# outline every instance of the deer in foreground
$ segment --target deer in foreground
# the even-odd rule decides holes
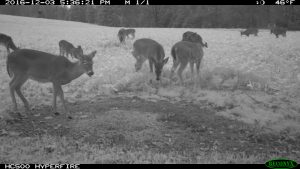
[[[180,65],[179,70],[178,68],[177,75],[178,75],[180,79],[181,85],[183,85],[183,81],[182,74],[183,71],[186,67],[189,62],[190,66],[192,75],[192,80],[194,77],[194,64],[196,64],[197,76],[199,79],[200,71],[200,67],[201,61],[204,55],[202,45],[201,43],[195,43],[187,41],[180,41],[175,44],[171,49],[171,54],[173,58],[173,66],[171,70],[171,74],[170,77],[171,79],[173,75],[178,66]]]
[[[256,28],[249,28],[245,30],[240,32],[242,37],[242,35],[246,35],[248,37],[250,37],[248,36],[252,34],[256,36],[258,35],[258,29]]]
[[[120,41],[120,43],[124,43],[126,38],[129,37],[130,34],[133,40],[135,37],[135,29],[127,29],[121,28],[123,29],[120,29],[118,33],[118,37]]]
[[[80,45],[76,48],[75,49],[74,45],[69,42],[65,40],[61,40],[60,42],[59,40],[59,45],[60,55],[63,56],[69,57],[69,55],[73,58],[74,58],[78,59],[80,55],[83,55],[83,51]]]
[[[0,44],[4,46],[5,47],[6,47],[8,55],[10,53],[10,49],[15,50],[17,50],[18,49],[14,43],[11,37],[7,35],[0,33]]]
[[[135,70],[138,71],[142,68],[143,63],[148,59],[149,63],[150,71],[152,74],[153,70],[153,64],[155,68],[156,80],[159,81],[160,79],[161,73],[163,69],[163,66],[167,63],[169,58],[164,58],[165,56],[164,50],[162,46],[157,42],[151,39],[145,38],[141,39],[139,39],[134,42],[133,47],[132,55],[136,60],[135,66]]]
[[[53,109],[56,113],[56,103],[57,95],[59,96],[64,108],[65,114],[68,115],[68,110],[65,104],[64,95],[63,91],[61,86],[69,83],[73,80],[79,77],[85,73],[90,77],[94,74],[93,69],[93,62],[92,60],[96,53],[96,50],[87,55],[79,55],[79,60],[73,63],[66,58],[60,56],[54,55],[40,51],[28,49],[21,49],[13,52],[8,55],[7,64],[7,69],[8,75],[12,78],[9,84],[10,89],[10,93],[15,111],[17,111],[17,105],[15,95],[15,91],[23,102],[27,111],[29,111],[29,106],[28,102],[21,92],[21,88],[24,83],[29,79],[45,83],[50,81],[53,85]]]
[[[182,39],[182,41],[187,41],[195,43],[200,43],[202,46],[207,48],[208,47],[207,42],[205,43],[203,43],[202,37],[198,34],[194,32],[188,31],[184,33]]]

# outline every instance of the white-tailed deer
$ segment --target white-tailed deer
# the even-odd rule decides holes
[[[240,32],[242,37],[242,35],[250,36],[248,35],[252,34],[256,36],[258,35],[258,29],[256,28],[249,28],[245,30]]]
[[[17,105],[15,95],[15,91],[23,102],[27,111],[29,111],[29,106],[28,102],[21,92],[21,88],[24,83],[29,79],[44,83],[47,82],[51,82],[53,85],[53,109],[56,113],[56,100],[58,94],[62,102],[66,114],[68,114],[68,110],[65,104],[64,95],[63,91],[61,86],[69,83],[73,80],[79,77],[84,73],[91,77],[94,74],[93,69],[93,62],[92,60],[96,53],[96,50],[87,55],[80,55],[78,62],[70,62],[67,58],[35,50],[27,49],[21,49],[13,52],[8,55],[7,62],[7,71],[9,75],[12,79],[9,84],[11,97],[13,102],[14,110],[17,111]]]
[[[171,77],[170,75],[171,79],[173,75],[179,64],[180,66],[177,72],[181,82],[181,85],[183,85],[183,81],[182,74],[183,70],[184,70],[188,63],[190,63],[191,72],[192,74],[192,78],[194,78],[194,64],[196,64],[197,73],[198,79],[199,77],[200,72],[200,67],[201,61],[204,55],[202,45],[201,43],[195,43],[187,41],[182,41],[178,42],[173,46],[171,50],[171,54],[173,58],[173,66],[171,70]]]
[[[0,44],[4,46],[5,47],[6,47],[8,55],[10,53],[10,49],[14,50],[18,49],[14,43],[11,37],[7,35],[0,33]]]
[[[270,33],[275,35],[277,39],[279,36],[280,35],[282,35],[282,37],[286,37],[286,35],[287,29],[282,27],[278,27],[275,25],[273,25],[275,26],[270,29]]]
[[[120,43],[124,43],[126,38],[129,37],[130,34],[133,40],[135,37],[135,29],[127,29],[121,28],[123,29],[120,29],[118,33],[118,37],[120,41]]]
[[[153,64],[155,68],[156,77],[156,80],[160,80],[161,73],[163,69],[163,66],[167,63],[169,58],[164,58],[165,56],[164,50],[162,46],[157,42],[151,39],[143,38],[144,39],[139,39],[134,42],[132,54],[136,60],[135,66],[135,70],[138,71],[142,68],[143,63],[148,59],[149,63],[150,71],[152,74],[153,70]]]
[[[194,32],[188,31],[184,33],[182,39],[182,41],[187,41],[195,43],[200,43],[202,46],[207,48],[208,47],[207,42],[203,43],[202,37],[198,34]]]
[[[69,55],[73,58],[74,58],[78,59],[79,57],[79,56],[83,55],[83,51],[80,45],[76,48],[69,42],[65,40],[61,40],[60,42],[59,40],[59,46],[60,54],[61,56],[65,56],[68,57]]]

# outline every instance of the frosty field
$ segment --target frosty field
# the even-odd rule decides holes
[[[155,82],[154,74],[150,74],[147,60],[140,72],[135,72],[134,67],[135,60],[131,54],[133,40],[127,40],[125,45],[119,45],[117,34],[120,28],[109,27],[66,21],[0,15],[0,32],[11,36],[18,47],[39,50],[59,55],[58,41],[64,39],[76,45],[81,45],[85,54],[97,49],[94,61],[94,76],[89,77],[85,74],[63,87],[68,106],[75,118],[69,121],[61,115],[55,115],[51,112],[52,92],[52,85],[39,83],[30,80],[23,86],[22,90],[33,109],[30,113],[25,113],[22,102],[18,99],[19,111],[28,116],[24,119],[17,119],[16,114],[12,112],[12,105],[8,86],[10,79],[6,71],[6,49],[0,45],[0,146],[0,163],[15,162],[48,163],[52,162],[103,163],[262,163],[274,157],[287,157],[296,161],[300,161],[300,31],[287,31],[287,38],[277,38],[265,29],[260,29],[257,37],[240,36],[240,29],[195,29],[163,28],[136,28],[136,38],[151,38],[162,44],[169,61],[163,71],[161,84]],[[234,91],[228,89],[236,82],[237,78],[226,80],[222,89],[218,90],[214,87],[221,79],[214,75],[202,88],[194,86],[190,79],[190,68],[186,68],[184,78],[187,83],[182,87],[169,77],[173,61],[170,52],[172,45],[181,40],[184,31],[196,31],[208,44],[208,48],[204,48],[204,56],[201,66],[201,76],[205,79],[215,67],[228,67],[239,71],[247,85]],[[265,92],[256,87],[249,88],[249,83],[267,84],[272,92]],[[62,111],[60,102],[58,98],[58,110]]]

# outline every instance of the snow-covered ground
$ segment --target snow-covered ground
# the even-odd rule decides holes
[[[272,129],[277,131],[300,132],[300,89],[300,32],[289,31],[286,38],[277,38],[267,30],[260,30],[257,37],[240,36],[240,29],[190,29],[168,28],[136,28],[136,39],[143,38],[151,38],[163,45],[167,57],[171,57],[170,52],[172,45],[181,40],[182,34],[187,30],[199,33],[208,44],[208,48],[204,48],[204,56],[201,66],[202,77],[208,77],[213,69],[217,67],[229,67],[240,72],[249,89],[245,88],[234,91],[208,89],[222,80],[217,76],[213,76],[203,88],[196,88],[190,83],[183,87],[168,78],[172,64],[171,58],[164,68],[162,84],[155,83],[154,74],[149,74],[148,62],[144,62],[142,72],[134,72],[134,65],[135,61],[131,54],[133,40],[128,40],[125,45],[119,45],[117,34],[120,28],[109,27],[66,21],[0,15],[0,32],[11,36],[18,47],[35,49],[55,54],[59,54],[58,41],[64,39],[76,45],[81,45],[85,54],[97,49],[94,61],[94,69],[95,75],[91,78],[86,75],[80,77],[69,84],[63,87],[66,99],[70,102],[88,99],[101,94],[111,95],[117,92],[128,92],[139,97],[156,101],[163,100],[174,101],[187,100],[199,104],[210,103],[220,108],[219,115]],[[21,89],[32,106],[42,104],[51,105],[52,95],[52,84],[42,84],[29,80]],[[8,88],[9,78],[6,72],[5,48],[0,47],[0,70],[0,100],[1,112],[11,109],[11,101]],[[252,85],[257,84],[266,84],[277,91],[274,95],[269,95]],[[237,78],[226,80],[224,86],[231,86],[236,83]],[[190,70],[187,66],[184,78],[188,83],[190,80]],[[23,106],[19,99],[19,107]]]

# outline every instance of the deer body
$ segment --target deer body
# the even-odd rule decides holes
[[[8,53],[10,53],[10,49],[14,50],[18,49],[14,43],[11,37],[7,35],[3,34],[0,33],[0,44],[1,44],[6,47]]]
[[[243,35],[250,36],[248,35],[252,34],[256,36],[258,35],[258,29],[256,28],[249,28],[244,31],[241,31],[241,36]]]
[[[195,43],[200,43],[202,46],[207,48],[208,47],[207,42],[205,43],[203,43],[202,37],[198,34],[194,32],[188,31],[184,33],[182,39],[182,41],[187,41]]]
[[[180,66],[177,72],[181,82],[181,84],[183,84],[183,80],[182,75],[183,70],[184,70],[188,63],[190,63],[191,72],[192,74],[192,79],[194,75],[194,64],[196,64],[197,75],[199,78],[201,60],[202,60],[204,54],[203,52],[202,45],[199,43],[194,43],[186,41],[181,41],[179,42],[178,42],[173,46],[171,50],[171,54],[173,58],[173,66],[171,70],[171,77],[172,77],[175,71],[180,64]]]
[[[135,29],[127,29],[121,28],[123,29],[120,29],[118,33],[118,37],[120,41],[120,43],[124,43],[126,38],[130,36],[128,35],[131,35],[133,40],[135,37]]]
[[[270,30],[271,35],[273,33],[276,37],[277,38],[280,36],[278,35],[283,35],[281,36],[286,37],[286,31],[288,31],[284,28],[280,27],[275,27]]]
[[[141,39],[139,39],[134,42],[132,54],[136,60],[135,67],[136,71],[139,71],[142,67],[143,63],[148,59],[149,62],[150,72],[153,72],[153,66],[155,67],[156,79],[157,80],[159,80],[164,65],[168,62],[168,58],[164,59],[165,55],[163,47],[157,42],[151,39],[145,38]]]
[[[76,48],[75,49],[74,45],[69,42],[65,40],[61,40],[60,42],[59,40],[59,45],[60,55],[62,56],[66,56],[67,58],[70,54],[72,58],[74,58],[78,59],[79,55],[83,55],[83,51],[80,45]]]
[[[88,55],[84,55],[79,57],[79,61],[75,62],[76,63],[71,62],[66,58],[39,51],[27,49],[22,49],[15,51],[8,56],[7,63],[7,70],[9,75],[12,79],[9,84],[10,88],[10,92],[15,111],[17,109],[17,105],[15,95],[15,91],[23,102],[27,110],[29,110],[29,106],[28,102],[23,95],[20,90],[22,85],[29,79],[44,83],[49,82],[53,84],[54,93],[53,98],[53,106],[55,112],[56,110],[56,101],[57,95],[59,95],[64,107],[65,112],[67,113],[67,109],[65,104],[63,91],[61,86],[69,83],[80,76],[84,73],[86,73],[90,76],[94,75],[92,67],[92,59],[95,55],[96,51],[95,51]]]

